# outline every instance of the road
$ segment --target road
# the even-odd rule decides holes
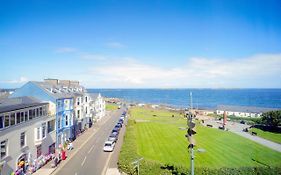
[[[112,114],[108,120],[100,126],[100,128],[79,150],[62,168],[55,172],[55,174],[60,175],[100,175],[105,174],[106,170],[107,167],[111,158],[112,153],[104,152],[103,151],[104,142],[106,141],[111,131],[119,119],[120,116],[124,109],[120,109]],[[118,143],[119,139],[117,142]]]
[[[280,152],[281,152],[281,144],[276,143],[269,140],[267,140],[263,138],[256,136],[251,135],[249,132],[245,132],[241,131],[245,128],[247,128],[251,127],[249,125],[232,122],[228,122],[226,126],[227,129],[232,132],[246,138],[251,140],[262,145],[277,151]],[[217,128],[222,125],[221,122],[220,122],[213,120],[206,120],[204,124],[205,125],[210,124]]]

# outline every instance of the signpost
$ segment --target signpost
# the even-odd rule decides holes
[[[138,175],[139,175],[140,169],[139,171],[140,167],[140,161],[144,159],[142,158],[139,159],[131,163],[132,164],[134,165],[134,168],[137,168]]]

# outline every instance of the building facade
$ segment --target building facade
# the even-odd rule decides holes
[[[102,97],[100,93],[91,93],[89,94],[90,98],[90,108],[92,115],[93,120],[95,121],[99,120],[103,117],[105,116],[105,101],[103,97]]]
[[[2,175],[11,174],[11,172],[15,172],[16,170],[27,171],[25,164],[33,165],[37,161],[42,158],[42,156],[55,152],[55,142],[56,138],[55,129],[55,116],[49,114],[49,103],[45,103],[30,97],[20,97],[18,98],[14,98],[6,99],[0,102],[0,144],[1,148],[0,163],[0,174]]]
[[[43,82],[37,82],[31,81],[27,83],[20,88],[15,91],[10,97],[14,97],[29,96],[34,97],[42,101],[49,103],[50,108],[50,112],[51,112],[55,115],[56,127],[56,148],[60,144],[69,139],[75,138],[74,124],[73,109],[73,96],[63,85],[59,85],[58,80],[54,79],[48,79]]]

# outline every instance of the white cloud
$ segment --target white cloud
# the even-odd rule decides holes
[[[108,57],[104,55],[100,54],[91,54],[85,53],[87,54],[83,53],[85,54],[81,54],[80,58],[84,60],[90,60],[99,61],[103,61],[107,59],[108,59]]]
[[[249,87],[264,87],[281,86],[281,82],[280,78],[281,72],[281,54],[263,54],[241,59],[230,59],[232,60],[220,59],[194,58],[189,58],[186,64],[178,67],[174,67],[166,68],[159,66],[144,64],[132,59],[124,61],[126,59],[120,58],[118,62],[107,63],[102,66],[96,67],[91,69],[90,74],[95,80],[95,86],[106,87],[190,87],[207,88],[205,87],[216,88],[224,87],[226,88]],[[276,78],[275,82],[269,82]]]
[[[119,42],[109,42],[105,44],[107,45],[106,46],[110,48],[124,48],[127,46]]]
[[[56,49],[56,53],[70,53],[75,52],[78,50],[75,48],[67,47],[64,47]]]
[[[17,80],[12,80],[2,81],[2,83],[12,84],[16,84],[23,83],[27,82],[29,80],[25,77],[21,77]]]

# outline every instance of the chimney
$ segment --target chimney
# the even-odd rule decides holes
[[[59,79],[58,81],[58,79],[53,79],[47,78],[49,79],[44,79],[44,82],[51,84],[55,86],[59,85],[58,84]]]

